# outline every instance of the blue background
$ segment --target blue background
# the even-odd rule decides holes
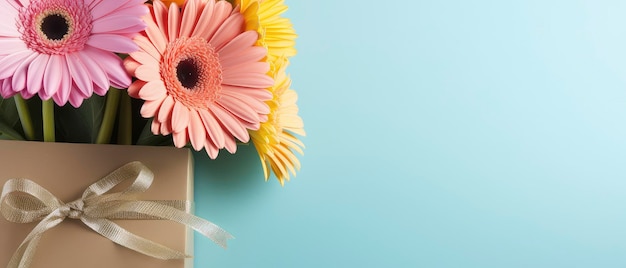
[[[626,1],[617,0],[566,0],[386,1],[287,0],[288,12],[300,36],[297,45],[299,52],[289,67],[307,133],[302,171],[283,188],[274,178],[265,183],[254,147],[242,146],[234,157],[224,152],[217,161],[209,161],[202,153],[196,154],[196,213],[221,225],[237,237],[225,251],[203,237],[196,237],[196,267],[626,267],[626,106]]]

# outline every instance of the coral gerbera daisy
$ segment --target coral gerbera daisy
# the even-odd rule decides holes
[[[106,0],[102,1],[84,0],[5,0],[0,2],[0,79],[0,93],[4,99],[19,93],[27,99],[37,94],[44,100],[52,98],[59,105],[65,105],[68,101],[77,108],[85,98],[89,98],[93,93],[104,95],[111,85],[118,88],[125,88],[131,83],[130,76],[125,72],[121,59],[113,52],[126,53],[135,51],[139,48],[132,40],[133,36],[144,29],[146,24],[140,18],[149,11],[141,0]]]
[[[146,118],[152,118],[152,130],[154,134],[172,135],[175,146],[181,147],[190,142],[194,150],[200,150],[204,147],[211,158],[217,158],[219,149],[225,148],[233,154],[236,150],[236,139],[242,142],[249,142],[248,129],[258,129],[261,122],[266,121],[269,108],[265,101],[272,99],[271,93],[265,89],[273,85],[273,79],[267,75],[269,64],[262,61],[268,52],[265,48],[255,45],[259,35],[254,31],[245,31],[243,15],[235,11],[230,3],[222,0],[187,0],[181,9],[174,3],[167,8],[160,0],[154,0],[152,6],[152,12],[144,18],[148,25],[145,32],[134,38],[141,50],[130,54],[125,63],[128,71],[138,79],[127,89],[130,96],[145,100],[141,110],[141,115]]]
[[[294,175],[296,171],[300,169],[300,163],[293,151],[303,154],[304,145],[295,135],[305,136],[303,121],[298,115],[297,98],[296,92],[290,88],[291,84],[291,80],[286,74],[285,70],[288,64],[286,58],[279,58],[276,62],[277,69],[273,74],[275,81],[275,85],[269,89],[273,94],[273,99],[269,102],[271,111],[266,122],[262,123],[258,131],[250,131],[252,141],[260,157],[266,181],[269,177],[270,167],[281,184],[284,185],[285,180],[289,180],[290,176],[289,172]]]
[[[246,20],[246,29],[257,31],[260,35],[258,43],[268,49],[268,61],[272,63],[281,57],[291,57],[296,55],[295,40],[297,36],[292,24],[289,19],[279,16],[287,10],[287,6],[284,4],[284,0],[234,0],[235,5],[239,7]]]

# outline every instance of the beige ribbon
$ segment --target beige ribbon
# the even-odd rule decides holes
[[[227,232],[211,222],[187,213],[182,210],[188,202],[176,200],[143,201],[138,199],[139,194],[146,191],[151,185],[153,180],[153,173],[140,162],[130,162],[90,186],[84,191],[82,198],[66,204],[59,200],[43,187],[28,179],[11,179],[5,183],[0,198],[0,210],[3,216],[9,221],[17,223],[27,223],[40,221],[20,245],[8,263],[7,268],[27,268],[33,259],[38,243],[44,232],[59,224],[66,218],[79,219],[96,232],[118,244],[146,255],[160,259],[180,259],[190,257],[181,252],[133,234],[111,221],[111,219],[151,219],[175,221],[191,228],[209,238],[219,245],[225,248],[227,240],[233,237]],[[125,180],[134,180],[131,185],[122,191],[108,193],[111,189]]]

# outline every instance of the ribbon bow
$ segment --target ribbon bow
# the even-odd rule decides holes
[[[121,167],[87,188],[80,199],[67,203],[63,203],[41,186],[28,179],[11,179],[5,183],[0,198],[0,210],[3,216],[9,221],[17,223],[27,223],[40,221],[20,245],[12,257],[6,268],[27,268],[32,261],[39,241],[43,233],[62,222],[65,218],[78,219],[96,232],[118,244],[146,255],[161,259],[180,259],[190,257],[183,253],[133,234],[111,221],[111,219],[145,219],[168,220],[178,222],[191,228],[209,238],[219,245],[225,248],[227,240],[233,237],[227,232],[211,222],[185,212],[181,210],[187,205],[186,201],[174,200],[144,201],[137,198],[140,193],[144,192],[151,186],[153,179],[153,173],[140,162],[131,162]],[[121,191],[109,193],[111,189],[125,180],[134,180],[132,185]]]

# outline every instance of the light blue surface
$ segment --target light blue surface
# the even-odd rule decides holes
[[[197,214],[225,227],[237,237],[226,251],[197,236],[196,267],[626,267],[626,1],[583,0],[370,1],[288,1],[289,13],[300,36],[297,47],[300,52],[289,67],[308,135],[302,171],[283,188],[275,179],[265,182],[253,147],[243,147],[235,157],[223,153],[218,161],[211,161],[196,153]]]

